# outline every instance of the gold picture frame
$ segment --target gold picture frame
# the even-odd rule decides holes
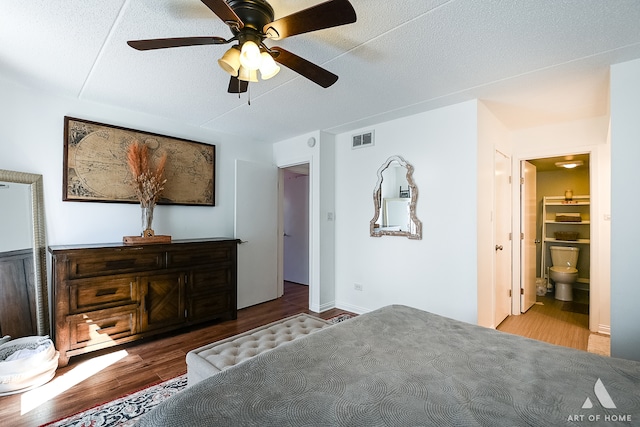
[[[147,132],[65,116],[64,127],[63,201],[139,203],[130,182],[131,176],[127,162],[127,149],[132,142],[137,141],[146,143],[153,158],[167,152],[165,171],[166,183],[157,204],[195,205],[200,206],[215,206],[215,146],[194,141]]]

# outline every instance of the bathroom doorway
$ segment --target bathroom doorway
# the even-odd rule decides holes
[[[558,310],[558,316],[562,316],[562,311],[584,315],[583,327],[589,330],[590,296],[597,284],[591,283],[591,207],[589,203],[591,192],[590,153],[582,153],[543,158],[530,159],[526,161],[536,167],[535,179],[536,221],[535,246],[536,251],[535,267],[523,263],[520,270],[523,276],[535,272],[535,279],[537,294],[537,304],[547,305],[549,309]],[[576,267],[578,271],[576,282],[572,285],[573,291],[570,300],[556,300],[555,295],[555,283],[549,276],[551,262],[550,251],[551,246],[576,247],[580,249]],[[572,215],[578,215],[576,222],[558,223],[556,219],[553,209],[545,209],[551,205],[561,205],[560,211]],[[563,214],[558,219],[558,222],[567,215]],[[525,311],[525,307],[521,307],[521,312]],[[579,220],[580,228],[576,227]],[[590,225],[584,228],[585,223]]]

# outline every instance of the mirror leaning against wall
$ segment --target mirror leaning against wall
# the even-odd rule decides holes
[[[374,206],[374,215],[370,223],[370,233],[371,237],[390,236],[402,236],[412,239],[422,239],[422,224],[416,215],[416,210],[418,195],[418,190],[413,178],[413,166],[400,156],[396,155],[388,158],[379,169],[377,173],[377,182],[373,192]]]
[[[8,334],[12,339],[29,336],[50,334],[48,302],[48,290],[46,276],[46,247],[43,194],[43,180],[41,175],[0,169],[0,338]]]

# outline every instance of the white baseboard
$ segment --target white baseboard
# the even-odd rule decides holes
[[[605,325],[599,324],[598,327],[597,333],[603,334],[605,335],[609,335],[611,334],[610,329],[610,325]]]
[[[372,311],[369,309],[365,308],[346,303],[337,302],[335,306],[336,308],[358,314],[362,314]]]
[[[335,308],[336,308],[335,301],[331,301],[333,302],[323,304],[318,307],[319,310],[315,312],[321,313],[328,310]],[[314,311],[316,310],[311,310]]]

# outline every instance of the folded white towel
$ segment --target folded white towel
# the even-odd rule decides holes
[[[47,350],[51,346],[47,344],[42,344],[35,348],[26,348],[20,349],[9,355],[4,361],[12,361],[21,359],[25,359]]]

